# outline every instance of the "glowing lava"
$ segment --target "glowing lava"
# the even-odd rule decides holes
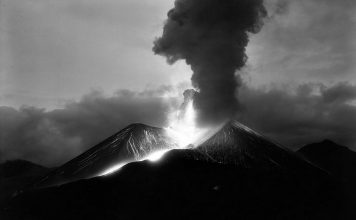
[[[180,109],[176,112],[172,113],[173,115],[171,116],[170,125],[166,128],[165,129],[167,133],[167,135],[173,139],[178,145],[178,148],[184,148],[189,145],[194,143],[198,137],[200,133],[204,132],[203,131],[197,128],[195,122],[196,117],[196,113],[194,109],[192,100],[190,100],[185,104],[185,108]]]
[[[121,164],[116,164],[118,165],[113,166],[106,170],[102,173],[98,176],[101,176],[108,175],[113,173],[115,172],[125,165],[127,164],[125,163],[119,163]]]
[[[167,149],[158,151],[155,152],[150,154],[146,157],[138,161],[148,160],[152,162],[158,161],[158,160],[162,158],[164,154],[170,150],[171,149]],[[117,171],[127,164],[128,163],[122,163],[118,164],[109,168],[99,175],[99,176],[103,176],[111,174]]]
[[[194,148],[201,144],[217,132],[226,122],[213,126],[207,127],[200,127],[196,125],[197,112],[195,111],[193,103],[193,98],[192,100],[193,95],[186,95],[185,100],[181,108],[171,114],[169,126],[165,128],[167,136],[174,140],[174,142],[178,145],[177,149],[181,149]]]
[[[162,158],[164,154],[170,150],[171,149],[165,149],[167,150],[163,150],[157,151],[151,154],[144,159],[145,161],[146,159],[153,162],[157,161]]]

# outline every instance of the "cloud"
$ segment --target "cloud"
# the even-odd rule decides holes
[[[173,3],[166,0],[101,0],[2,0],[0,6],[0,102],[5,105],[18,107],[23,104],[52,108],[58,107],[58,102],[62,99],[73,99],[78,100],[92,88],[102,88],[107,93],[112,93],[118,88],[123,89],[140,90],[148,85],[158,86],[172,80],[173,82],[189,80],[190,70],[182,64],[174,67],[167,65],[164,60],[154,56],[151,50],[153,40],[160,30],[167,11]]]
[[[137,122],[143,123],[154,126],[162,126],[166,124],[167,113],[173,108],[179,106],[182,100],[174,98],[187,87],[183,86],[177,91],[171,86],[163,86],[157,89],[152,89],[141,92],[135,92],[128,90],[121,90],[109,97],[98,91],[94,91],[82,97],[80,101],[68,103],[64,108],[48,111],[40,108],[25,106],[18,109],[4,106],[0,108],[0,161],[19,158],[28,160],[48,166],[57,166],[72,158],[128,125]],[[322,84],[313,84],[303,84],[292,90],[286,88],[258,89],[243,86],[240,91],[239,96],[243,108],[239,114],[239,120],[269,137],[293,149],[309,143],[327,138],[356,149],[356,107],[353,103],[356,99],[356,86],[346,83],[340,83],[329,87]]]
[[[322,88],[323,97],[326,103],[333,103],[337,102],[341,103],[351,101],[356,98],[356,87],[346,83],[340,83],[335,86],[331,88]]]
[[[48,166],[54,166],[59,165],[84,151],[97,143],[128,125],[137,122],[143,123],[154,126],[160,126],[165,125],[166,115],[172,105],[178,103],[172,98],[162,97],[162,94],[170,92],[171,87],[162,87],[156,91],[150,90],[142,92],[135,92],[127,90],[121,90],[111,97],[106,97],[100,92],[94,91],[84,96],[80,101],[69,103],[64,108],[51,111],[46,111],[40,108],[24,106],[17,110],[13,108],[4,106],[0,108],[0,135],[1,139],[0,148],[0,161],[19,158],[28,160]]]
[[[291,92],[287,92],[286,89],[276,88],[268,90],[262,89],[256,89],[245,87],[241,90],[241,101],[244,106],[244,110],[239,115],[241,121],[279,142],[294,149],[306,144],[328,138],[337,142],[356,149],[356,107],[352,102],[356,100],[356,86],[346,83],[341,83],[328,87],[322,84],[314,84],[310,83],[301,85]]]
[[[356,82],[354,76],[356,68],[355,61],[355,54],[356,45],[354,41],[356,34],[355,28],[356,24],[356,18],[355,16],[356,6],[352,1],[348,0],[335,1],[331,0],[301,0],[297,1],[281,0],[266,0],[268,10],[270,17],[259,34],[251,36],[251,40],[247,49],[247,53],[249,57],[248,63],[251,74],[251,82],[255,85],[259,85],[267,83],[294,83],[298,84],[308,82],[321,82],[326,83],[330,82],[349,81]]]

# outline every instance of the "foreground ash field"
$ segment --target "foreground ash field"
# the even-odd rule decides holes
[[[138,124],[131,125],[79,156],[28,185],[13,198],[3,206],[0,213],[1,219],[164,219],[337,219],[351,219],[355,216],[352,209],[353,193],[341,179],[298,155],[269,140],[256,132],[235,121],[230,121],[201,144],[177,150],[165,134],[164,129]],[[164,154],[160,154],[161,158],[147,157],[163,150]]]

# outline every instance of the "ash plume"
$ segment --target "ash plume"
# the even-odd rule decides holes
[[[248,32],[253,33],[257,33],[263,25],[262,19],[267,15],[266,10],[263,5],[263,0],[176,0],[174,8],[168,12],[168,17],[163,30],[163,35],[155,40],[153,49],[154,53],[165,56],[169,65],[183,58],[193,71],[192,79],[192,85],[198,91],[194,96],[194,105],[198,113],[198,123],[210,123],[233,117],[239,106],[236,97],[236,91],[240,84],[239,76],[235,73],[244,66],[247,59],[245,48],[248,43]]]

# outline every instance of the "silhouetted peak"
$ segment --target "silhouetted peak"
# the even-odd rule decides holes
[[[337,145],[336,143],[331,140],[327,139],[325,139],[321,142],[320,143],[324,144]]]
[[[0,177],[8,177],[24,175],[42,172],[48,169],[48,168],[42,166],[25,160],[10,160],[0,164]]]
[[[356,181],[356,176],[354,170],[356,166],[356,152],[355,152],[344,146],[341,146],[330,140],[327,139],[320,142],[307,145],[300,149],[298,152],[311,161],[343,181],[351,182],[352,185],[355,185]]]
[[[323,141],[310,144],[306,145],[299,150],[298,152],[299,152],[303,154],[309,154],[307,155],[314,154],[327,154],[338,151],[352,151],[347,148],[347,147],[336,144],[334,141],[327,139],[323,140]]]

